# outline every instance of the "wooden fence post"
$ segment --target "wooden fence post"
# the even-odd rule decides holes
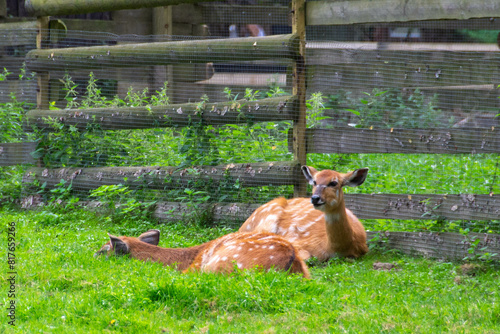
[[[49,72],[38,72],[37,75],[37,109],[49,109],[49,78]],[[49,36],[49,22],[50,18],[47,16],[37,17],[37,30],[36,45],[37,49],[42,49]]]
[[[172,12],[172,6],[165,6],[153,8],[153,33],[156,37],[156,35],[166,35],[171,36],[173,35]],[[153,80],[154,88],[158,89],[159,89],[163,86],[164,82],[169,82],[169,87],[172,83],[172,77],[173,65],[168,65],[164,66],[154,66],[154,76]],[[155,89],[150,90],[154,93]],[[172,92],[168,92],[169,96]]]
[[[306,84],[305,61],[305,0],[292,0],[292,33],[298,35],[300,44],[299,51],[300,55],[293,65],[293,94],[297,96],[299,101],[298,106],[298,116],[293,125],[293,149],[294,159],[302,165],[306,165],[306,138],[305,134],[306,130]],[[303,197],[306,195],[307,185],[305,178],[299,177],[296,181],[294,192],[294,197]]]

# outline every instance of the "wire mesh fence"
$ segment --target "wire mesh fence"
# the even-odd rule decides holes
[[[23,170],[23,194],[28,206],[37,204],[57,189],[86,201],[115,196],[120,202],[132,197],[141,201],[182,202],[200,206],[220,202],[219,219],[238,212],[243,217],[248,210],[230,203],[260,204],[278,196],[293,197],[293,187],[303,178],[293,155],[293,128],[300,112],[300,102],[293,93],[294,67],[300,59],[300,40],[292,32],[288,2],[275,2],[258,6],[252,3],[203,3],[177,12],[179,31],[191,20],[190,35],[139,35],[65,29],[46,31],[43,48],[36,48],[37,28],[2,29],[2,76],[0,95],[2,106],[2,143],[36,141],[35,146],[14,149],[37,167]],[[368,230],[417,231],[450,231],[499,232],[499,159],[500,143],[498,38],[500,27],[496,19],[362,23],[343,25],[309,24],[306,30],[305,55],[307,127],[306,136],[307,163],[320,169],[333,169],[344,172],[369,166],[369,178],[361,187],[346,189],[348,204],[363,220]],[[170,203],[158,210],[160,217],[173,210]],[[6,159],[6,144],[0,156]]]

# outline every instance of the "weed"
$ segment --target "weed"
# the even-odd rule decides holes
[[[200,224],[202,226],[208,226],[212,225],[213,221],[212,216],[212,206],[207,204],[211,197],[206,191],[198,191],[188,188],[184,188],[184,196],[180,196],[175,199],[182,202],[187,204],[187,212],[184,213],[183,217],[183,221],[196,224]]]
[[[115,222],[125,219],[129,219],[137,221],[145,219],[150,219],[152,208],[156,205],[156,201],[144,201],[140,202],[134,198],[132,192],[128,187],[121,184],[116,185],[103,185],[96,189],[90,191],[90,195],[88,196],[95,198],[101,202],[106,209],[106,214],[110,215],[111,220]]]
[[[308,110],[307,115],[307,127],[312,128],[319,127],[323,125],[323,120],[330,119],[330,117],[324,115],[324,111],[327,109],[324,104],[324,100],[323,96],[321,92],[313,93],[310,99],[306,101],[306,106]]]
[[[364,128],[371,127],[402,128],[431,128],[438,124],[439,117],[441,113],[437,106],[437,95],[427,98],[418,88],[410,94],[405,94],[393,89],[383,91],[375,89],[371,92],[364,92],[365,97],[357,99],[350,96],[346,97],[345,103],[353,107],[344,109],[355,116],[355,118],[350,125]],[[344,103],[340,102],[341,106]]]

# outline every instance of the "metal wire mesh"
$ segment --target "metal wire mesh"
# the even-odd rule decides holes
[[[110,32],[72,30],[52,32],[42,50],[35,50],[36,29],[2,29],[2,66],[7,69],[0,85],[1,103],[10,103],[12,94],[21,102],[26,121],[22,134],[4,136],[4,142],[19,142],[36,137],[40,139],[31,163],[43,166],[24,174],[26,197],[40,191],[40,187],[66,187],[71,184],[73,193],[85,199],[100,185],[120,185],[141,200],[262,203],[277,196],[291,197],[300,172],[291,163],[291,129],[299,109],[292,96],[294,58],[300,42],[291,35],[288,2],[276,2],[262,6],[238,3],[200,3],[191,31],[199,36],[114,34]],[[495,20],[475,19],[464,21],[428,21],[400,23],[307,26],[306,43],[308,165],[346,172],[360,167],[370,167],[369,179],[361,187],[346,190],[349,196],[366,195],[364,205],[351,204],[371,230],[389,225],[394,230],[416,230],[441,229],[442,216],[452,220],[480,220],[474,225],[463,222],[452,228],[473,226],[478,231],[498,230],[499,157],[499,73],[497,37],[500,27]],[[37,82],[31,71],[50,72],[47,86],[38,98],[50,104],[40,112],[33,108],[37,101]],[[381,196],[370,199],[371,194],[399,194],[409,202]],[[186,19],[181,10],[176,20],[185,32]],[[411,223],[407,219],[428,219],[431,224]],[[459,196],[455,202],[447,202],[449,193]],[[33,149],[20,149],[26,157]],[[414,200],[416,194],[428,196]]]

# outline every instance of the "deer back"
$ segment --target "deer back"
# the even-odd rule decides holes
[[[209,272],[232,272],[235,268],[242,269],[254,269],[254,268],[266,270],[272,269],[300,274],[306,278],[310,277],[308,269],[295,248],[290,242],[272,233],[233,233],[215,240],[196,257],[189,269],[190,270],[199,270]]]

